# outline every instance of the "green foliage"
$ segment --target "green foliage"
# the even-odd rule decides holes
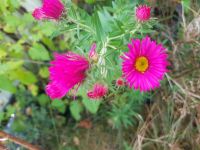
[[[85,97],[84,97],[82,101],[83,103],[83,104],[88,111],[93,114],[96,114],[101,103],[101,101],[96,100],[98,101],[94,100],[92,101]]]
[[[64,113],[65,111],[65,107],[66,109],[65,103],[63,101],[59,100],[55,99],[57,100],[54,100],[51,104],[51,106],[59,111],[59,112]]]
[[[129,146],[127,142],[124,142],[123,146],[124,144],[124,150],[132,150],[132,147],[130,145]]]
[[[114,103],[113,103],[111,111],[108,113],[113,122],[113,126],[118,129],[123,128],[121,127],[127,128],[136,124],[136,120],[143,121],[143,120],[140,114],[139,115],[143,102],[147,95],[141,95],[139,91],[134,91],[136,92],[131,91],[123,93],[125,94],[118,95],[117,101]]]
[[[20,67],[23,63],[23,61],[11,61],[1,64],[0,62],[0,76],[2,74],[6,74]]]
[[[95,0],[85,0],[86,3],[91,4],[95,3],[97,1]]]
[[[38,101],[41,106],[48,106],[46,105],[50,103],[50,101],[49,96],[48,98],[45,94],[42,94],[38,96]],[[54,103],[55,103],[55,102],[54,101]],[[52,105],[53,105],[53,104],[52,103]],[[61,107],[62,107],[62,106],[61,105]]]
[[[81,115],[80,114],[82,110],[82,108],[81,104],[77,101],[74,101],[70,103],[70,111],[72,115],[74,118],[74,119],[79,120],[81,119]]]
[[[8,91],[12,93],[15,93],[16,91],[16,89],[13,84],[10,80],[9,78],[8,78],[4,75],[0,75],[0,88],[4,90]]]
[[[47,67],[41,67],[39,71],[39,75],[43,78],[48,78],[49,76],[49,72]]]
[[[15,80],[18,80],[22,83],[27,85],[32,84],[38,81],[37,80],[37,79],[33,73],[27,70],[23,69],[18,69],[13,72],[10,72],[10,77]]]
[[[50,59],[48,51],[45,49],[45,47],[39,44],[33,44],[33,47],[28,51],[30,56],[33,60],[44,60],[42,61],[49,60]]]
[[[4,118],[5,113],[4,112],[0,112],[0,126],[2,126],[1,123],[4,119],[5,117]]]
[[[12,130],[14,130],[16,132],[22,132],[27,130],[27,126],[26,121],[24,117],[20,116],[20,118],[18,118],[13,122],[12,126]]]
[[[14,114],[16,110],[17,109],[13,106],[9,105],[6,109],[6,116],[7,118]]]
[[[186,12],[188,13],[190,7],[191,1],[189,0],[182,0],[182,3]]]

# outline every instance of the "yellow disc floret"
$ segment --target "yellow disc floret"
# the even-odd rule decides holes
[[[142,56],[141,56],[137,58],[135,62],[135,69],[140,72],[143,73],[148,69],[149,65],[148,59],[146,57]]]

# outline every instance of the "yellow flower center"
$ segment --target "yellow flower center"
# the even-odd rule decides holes
[[[135,69],[140,72],[143,73],[148,69],[149,65],[148,59],[146,57],[142,56],[141,56],[137,58],[135,64]]]

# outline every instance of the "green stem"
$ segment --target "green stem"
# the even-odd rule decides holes
[[[85,31],[89,32],[93,32],[91,33],[95,34],[94,30],[92,29],[88,26],[79,22],[79,21],[68,16],[68,21],[72,22],[78,26],[83,27],[84,30],[85,28]]]
[[[58,150],[60,150],[60,144],[59,140],[58,133],[55,122],[52,111],[52,108],[50,106],[50,115],[52,119],[52,122],[54,130],[56,137],[57,144],[58,146]]]
[[[36,61],[25,59],[11,58],[3,58],[3,60],[8,61],[20,61],[20,60],[26,63],[38,64],[49,65],[51,64],[39,61]]]
[[[119,149],[122,149],[123,141],[122,127],[120,126],[118,130],[117,141],[118,144],[119,142]]]
[[[135,32],[142,26],[140,25],[142,24],[138,23],[135,28],[135,29],[130,31],[131,34],[135,34]]]

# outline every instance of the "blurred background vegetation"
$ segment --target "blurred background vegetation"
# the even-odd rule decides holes
[[[115,40],[111,42],[111,46],[114,45],[121,49],[127,50],[127,46],[121,43],[127,43],[130,36],[139,37],[148,34],[159,42],[162,42],[169,51],[170,70],[162,84],[161,88],[149,94],[142,94],[124,87],[120,88],[115,87],[114,79],[120,76],[120,72],[109,73],[108,84],[112,87],[111,92],[102,102],[90,102],[84,95],[84,88],[79,89],[77,101],[75,101],[69,96],[61,100],[57,100],[51,101],[44,92],[44,88],[48,81],[48,68],[53,52],[65,52],[70,49],[80,51],[76,46],[80,46],[86,54],[94,38],[89,38],[89,34],[85,33],[81,35],[76,32],[71,32],[73,26],[67,26],[65,22],[57,23],[59,22],[45,21],[41,22],[35,21],[31,14],[35,7],[40,6],[40,0],[0,0],[0,128],[8,133],[39,146],[45,150],[132,150],[170,150],[200,150],[200,144],[200,41],[200,1],[196,0],[142,0],[117,0],[113,1],[109,0],[104,1],[92,0],[74,0],[74,9],[69,12],[71,17],[75,16],[74,12],[78,12],[80,16],[79,21],[90,24],[90,16],[94,16],[95,23],[93,29],[100,29],[99,34],[99,41],[109,29],[107,22],[111,21],[108,12],[112,15],[116,15],[117,25],[112,26],[116,32],[112,32],[111,37],[117,35],[123,30],[131,28],[135,30],[136,24],[127,18],[127,14],[131,14],[134,18],[134,9],[138,4],[145,3],[152,7],[152,16],[155,17],[150,24],[146,24],[141,27],[139,33],[135,32],[123,39]],[[11,142],[6,142],[7,147],[12,150],[19,148],[23,148]],[[115,57],[122,52],[118,51],[114,56],[110,56],[109,59],[119,59]],[[124,25],[125,29],[117,28]],[[79,41],[75,41],[78,36]]]

